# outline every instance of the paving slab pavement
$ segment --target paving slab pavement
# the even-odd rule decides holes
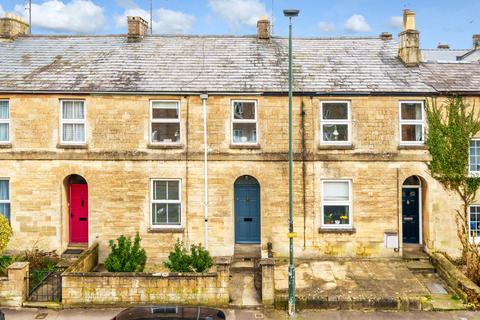
[[[316,310],[298,312],[296,319],[299,320],[418,320],[480,320],[480,312],[467,311],[451,312],[371,312],[349,311]],[[21,309],[2,309],[6,315],[6,320],[35,320],[39,319],[52,320],[109,320],[123,309],[74,309],[52,310],[29,308]],[[227,320],[285,320],[290,319],[284,311],[266,309],[266,310],[247,309],[235,310],[226,310]]]

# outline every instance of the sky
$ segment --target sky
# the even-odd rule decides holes
[[[278,36],[286,36],[288,31],[288,21],[283,15],[283,9],[288,8],[300,9],[300,16],[294,19],[294,36],[311,37],[359,36],[375,36],[385,31],[392,33],[396,38],[401,29],[402,11],[407,8],[413,10],[416,14],[417,29],[421,32],[421,47],[426,48],[435,48],[439,43],[449,44],[451,48],[467,49],[472,47],[472,34],[480,34],[480,0],[277,0],[153,0],[153,29],[156,34],[230,34],[239,35],[256,33],[256,21],[264,15],[271,18],[273,12],[273,33]],[[126,15],[141,16],[150,21],[149,0],[32,0],[32,25],[34,34],[117,34],[126,33]],[[27,0],[0,0],[0,17],[9,12],[26,17]]]

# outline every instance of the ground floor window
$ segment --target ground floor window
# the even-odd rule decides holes
[[[471,207],[470,205],[469,224],[469,234],[471,239],[477,238],[480,234],[479,232],[480,230],[480,205],[472,205]]]
[[[329,228],[352,228],[352,201],[351,180],[326,180],[322,182],[322,222],[321,220],[322,227]]]
[[[10,195],[9,184],[9,180],[5,179],[0,179],[0,214],[2,214],[8,219],[10,219]]]
[[[181,226],[181,184],[180,180],[153,179],[151,184],[152,192],[151,202],[152,214],[152,227],[158,227],[166,226],[169,227],[177,227]]]

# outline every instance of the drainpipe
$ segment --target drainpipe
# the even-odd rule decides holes
[[[200,97],[202,99],[203,113],[204,149],[204,224],[205,222],[204,229],[204,246],[208,251],[208,154],[207,131],[207,115],[206,102],[208,98],[208,94],[201,94]]]

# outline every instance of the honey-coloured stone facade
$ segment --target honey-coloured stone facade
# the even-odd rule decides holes
[[[11,222],[14,233],[9,250],[24,250],[36,245],[47,250],[63,250],[69,245],[69,219],[66,180],[72,174],[81,175],[88,183],[89,243],[98,242],[100,246],[100,262],[108,255],[108,242],[122,234],[133,235],[138,231],[150,262],[162,263],[178,237],[187,244],[204,243],[204,198],[203,123],[202,102],[199,96],[90,95],[17,94],[0,96],[10,101],[11,146],[0,148],[0,177],[9,179],[11,195]],[[425,97],[387,96],[295,97],[293,102],[294,187],[294,202],[295,256],[307,258],[330,256],[395,257],[402,255],[402,183],[408,177],[415,174],[422,180],[422,243],[430,250],[441,250],[456,256],[460,247],[456,237],[455,210],[461,203],[429,175],[426,163],[430,157],[425,147],[399,148],[399,101],[423,101]],[[274,258],[288,257],[288,99],[284,96],[222,96],[210,95],[207,102],[209,219],[208,224],[208,248],[214,256],[234,255],[235,238],[234,187],[235,180],[245,174],[255,177],[260,185],[262,256],[267,256],[267,244],[271,241]],[[347,179],[352,181],[353,230],[347,232],[324,232],[320,230],[321,212],[321,184],[323,179]],[[150,181],[154,179],[181,179],[182,211],[182,229],[160,231],[151,229]],[[352,113],[352,148],[326,147],[320,144],[320,101],[350,101]],[[150,104],[152,100],[180,100],[181,143],[173,148],[153,148],[149,141]],[[73,149],[60,145],[60,99],[81,99],[85,101],[87,124],[87,144],[81,148]],[[258,145],[240,148],[231,144],[232,100],[256,100],[258,104]],[[385,248],[385,232],[399,233],[399,249]],[[479,97],[468,100],[480,105]]]

